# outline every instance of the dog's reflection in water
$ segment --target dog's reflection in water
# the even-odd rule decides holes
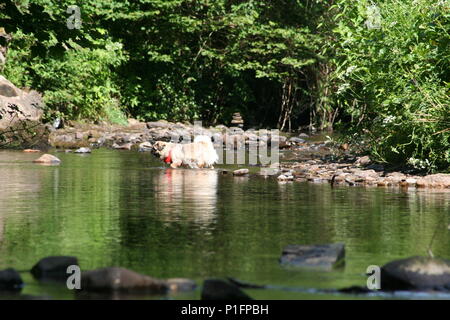
[[[155,177],[155,202],[157,213],[161,215],[161,219],[170,222],[181,221],[192,222],[201,226],[206,226],[214,222],[217,198],[218,171],[207,169],[192,170],[190,169],[176,169],[168,168]]]

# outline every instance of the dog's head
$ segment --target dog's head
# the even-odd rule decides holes
[[[163,151],[166,147],[167,146],[167,142],[163,141],[157,141],[153,144],[152,149],[152,153],[157,156],[159,157],[163,155]]]

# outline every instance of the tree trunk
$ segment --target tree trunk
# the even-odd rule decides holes
[[[296,91],[294,82],[294,78],[286,78],[285,82],[283,83],[282,92],[281,110],[280,115],[278,122],[278,128],[282,131],[284,130],[287,123],[290,131],[291,129],[291,119],[293,108],[295,104],[295,95]]]

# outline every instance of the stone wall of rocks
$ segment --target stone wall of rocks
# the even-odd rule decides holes
[[[159,140],[164,141],[181,142],[192,141],[195,135],[206,135],[212,137],[215,144],[223,142],[228,147],[241,148],[246,145],[259,144],[266,144],[268,140],[275,138],[279,140],[280,148],[289,147],[291,142],[284,136],[272,136],[271,131],[265,130],[244,130],[238,127],[227,127],[223,125],[208,128],[196,127],[194,125],[181,123],[172,123],[164,121],[150,122],[145,123],[130,119],[128,126],[123,126],[106,124],[98,125],[70,122],[65,128],[59,129],[54,129],[49,138],[50,145],[57,148],[72,149],[83,147],[109,147],[117,149],[130,149],[134,148],[138,149],[140,144],[145,143],[152,143]]]

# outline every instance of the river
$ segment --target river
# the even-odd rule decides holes
[[[360,187],[332,187],[328,184],[301,182],[279,184],[275,178],[237,177],[222,174],[220,168],[233,169],[238,166],[220,166],[214,170],[169,169],[147,153],[98,149],[91,154],[55,153],[63,162],[58,166],[45,166],[31,163],[38,155],[14,151],[0,151],[0,269],[12,267],[18,270],[28,270],[41,258],[52,255],[73,255],[78,257],[81,269],[86,270],[108,266],[119,266],[159,278],[185,277],[197,281],[199,288],[192,292],[166,296],[143,296],[150,299],[199,299],[202,280],[211,277],[232,277],[248,282],[273,285],[273,289],[245,291],[256,299],[354,299],[351,295],[318,293],[315,289],[332,289],[365,284],[368,265],[382,265],[394,259],[425,254],[434,235],[432,250],[435,256],[450,258],[449,212],[450,192],[414,189],[407,191],[396,188]],[[346,248],[345,266],[332,272],[293,269],[280,266],[278,261],[283,247],[289,244],[318,244],[344,241]],[[26,284],[22,293],[61,299],[74,299],[75,295],[63,285],[36,282],[28,272],[22,272]],[[374,299],[386,298],[375,294]]]

